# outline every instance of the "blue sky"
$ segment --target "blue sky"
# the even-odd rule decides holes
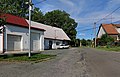
[[[77,29],[76,27],[77,33],[77,38],[81,39],[83,38],[88,39],[92,39],[94,36],[93,29],[90,28],[93,28],[93,23],[99,20],[109,14],[114,10],[119,7],[120,7],[120,0],[47,0],[43,2],[36,5],[35,6],[40,8],[40,10],[44,13],[54,10],[60,9],[58,10],[63,10],[70,14],[71,18],[75,19],[75,20],[78,24]],[[101,23],[109,23],[114,22],[120,20],[120,9],[118,10],[111,15],[106,18],[106,19],[101,21],[97,23],[97,27],[99,27]],[[33,0],[33,3],[39,2],[43,0]],[[90,29],[91,30],[86,30],[86,29]],[[113,18],[112,20],[110,19]],[[98,28],[97,29],[98,31]]]

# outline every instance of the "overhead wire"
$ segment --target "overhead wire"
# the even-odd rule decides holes
[[[111,15],[119,9],[120,9],[120,6],[114,10],[110,13],[101,19],[95,22],[97,23],[103,20],[107,17]]]
[[[111,15],[119,9],[120,9],[120,6],[114,10],[110,13],[99,20],[94,23],[96,23],[100,22],[100,21],[109,19],[111,18],[106,18]],[[94,29],[99,27],[94,27],[96,28],[92,28],[80,30],[81,31],[93,30]]]

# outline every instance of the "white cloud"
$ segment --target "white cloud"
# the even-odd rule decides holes
[[[77,34],[80,36],[85,36],[85,33],[79,33],[81,34]]]
[[[87,13],[83,16],[82,15],[82,19],[81,17],[76,17],[76,21],[79,23],[84,24],[88,24],[98,21],[103,18],[109,14],[114,10],[119,7],[120,7],[120,6],[119,6],[115,6],[119,4],[120,5],[120,0],[110,0],[112,1],[108,1],[104,9],[99,11],[96,11],[96,13],[93,9],[93,12]],[[111,24],[111,19],[109,18],[113,17],[112,21],[114,22],[115,21],[119,19],[120,15],[119,16],[120,12],[120,9],[118,10],[111,15],[106,18],[108,20],[103,20],[100,22],[98,23],[103,23],[110,22]]]
[[[46,12],[52,11],[58,9],[57,7],[54,6],[56,5],[48,4],[46,2],[45,6],[42,7],[42,11],[45,15]]]
[[[110,0],[107,4],[107,8],[105,9],[113,9],[115,6],[115,8],[119,7],[120,3],[120,0]]]
[[[74,6],[74,3],[72,1],[68,0],[58,0],[61,2],[69,6]]]

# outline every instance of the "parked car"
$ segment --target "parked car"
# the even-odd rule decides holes
[[[58,46],[58,49],[68,49],[69,47],[69,45],[61,44],[62,45]]]

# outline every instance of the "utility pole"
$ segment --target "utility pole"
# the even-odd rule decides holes
[[[31,57],[31,16],[32,4],[32,0],[29,0],[28,5],[29,3],[29,52],[28,56]]]
[[[94,22],[94,38],[95,36],[94,44],[95,49],[96,47],[96,22]]]

